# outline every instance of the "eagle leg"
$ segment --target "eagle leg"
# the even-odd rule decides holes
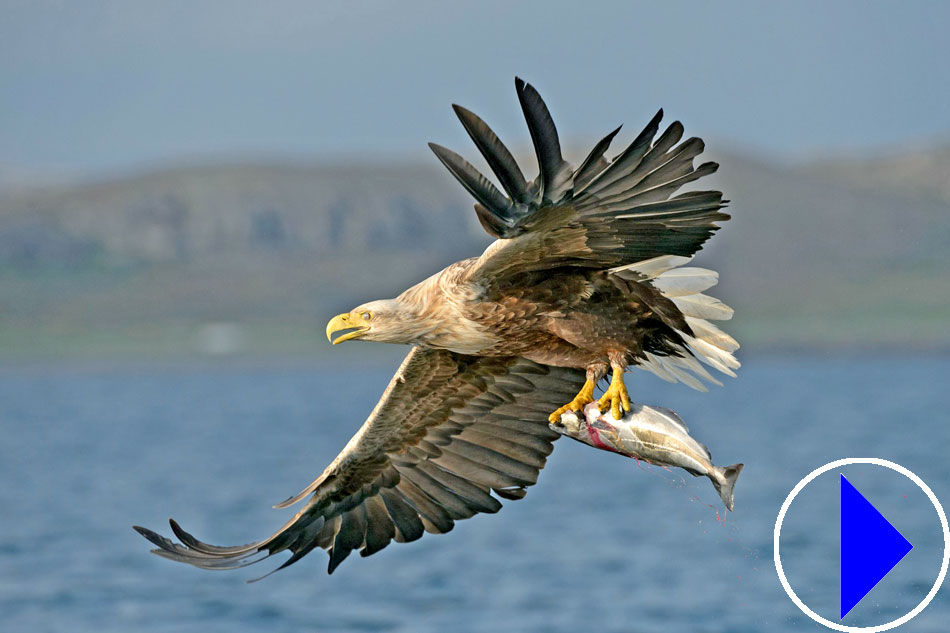
[[[627,390],[623,378],[624,367],[616,364],[612,364],[613,369],[611,382],[608,388],[603,395],[598,401],[598,406],[601,412],[605,412],[609,408],[614,419],[619,421],[622,417],[622,411],[630,411],[631,407]]]
[[[584,407],[594,401],[593,395],[596,383],[596,381],[592,380],[588,377],[581,389],[572,401],[554,411],[549,417],[549,422],[554,423],[560,420],[561,415],[570,411],[583,411]]]

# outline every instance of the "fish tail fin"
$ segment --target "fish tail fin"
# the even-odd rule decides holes
[[[734,487],[738,477],[745,465],[740,463],[725,467],[715,467],[716,477],[712,478],[712,482],[724,503],[727,510],[732,511],[734,508]]]

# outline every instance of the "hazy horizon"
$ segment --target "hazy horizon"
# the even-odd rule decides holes
[[[205,352],[194,344],[207,332],[242,331],[243,354],[323,354],[327,340],[312,323],[372,296],[389,296],[464,255],[480,253],[489,239],[472,214],[472,200],[428,150],[427,140],[449,146],[489,172],[449,105],[458,102],[482,116],[523,161],[526,174],[536,174],[532,145],[512,84],[515,74],[533,83],[546,99],[559,130],[565,157],[575,165],[606,132],[623,123],[610,155],[627,145],[661,106],[666,124],[678,119],[707,145],[701,160],[719,161],[723,169],[701,185],[723,190],[734,218],[700,256],[723,275],[718,295],[737,309],[731,331],[752,347],[948,349],[950,204],[950,82],[941,81],[949,47],[940,28],[950,22],[950,4],[794,3],[603,2],[590,6],[550,2],[362,3],[286,1],[264,4],[231,2],[0,2],[0,272],[0,358],[150,357]],[[357,270],[339,268],[354,251],[370,264]]]

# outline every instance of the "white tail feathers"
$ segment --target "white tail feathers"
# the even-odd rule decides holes
[[[682,266],[690,261],[690,257],[677,256],[673,255],[665,255],[611,269],[607,272],[614,273],[629,271],[638,273],[646,279],[652,279],[669,270]]]
[[[667,271],[654,278],[651,282],[661,293],[670,298],[699,293],[716,285],[718,281],[718,275],[715,271],[692,267],[676,268]]]
[[[734,310],[717,299],[700,293],[682,296],[678,296],[670,297],[684,315],[702,319],[727,320],[732,319]]]
[[[687,343],[690,349],[701,361],[723,373],[732,377],[736,375],[733,370],[739,368],[740,364],[731,353],[724,351],[701,339],[686,336]]]
[[[707,320],[690,316],[686,316],[686,321],[695,336],[727,352],[734,352],[740,347],[738,342],[732,337]]]
[[[718,283],[718,274],[711,270],[684,266],[691,258],[667,255],[613,269],[612,272],[635,273],[647,281],[675,304],[684,315],[693,335],[679,332],[686,344],[681,356],[661,356],[650,353],[645,354],[641,367],[670,382],[680,382],[698,390],[707,391],[700,378],[714,384],[722,385],[701,365],[699,361],[728,376],[735,377],[735,371],[741,366],[732,354],[740,347],[737,341],[707,320],[729,320],[733,315],[733,309],[713,297],[701,293]]]
[[[707,391],[706,386],[693,374],[689,372],[692,368],[684,366],[682,362],[686,357],[657,356],[651,353],[645,353],[646,362],[642,366],[667,382],[680,382],[700,391]],[[710,381],[717,382],[705,370],[700,367]]]

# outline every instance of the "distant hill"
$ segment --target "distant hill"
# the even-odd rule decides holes
[[[207,255],[267,252],[310,253],[320,257],[354,248],[406,250],[409,238],[446,250],[470,244],[476,224],[473,216],[457,212],[464,202],[464,192],[430,168],[411,166],[320,166],[236,164],[200,166],[154,171],[103,182],[31,190],[0,197],[0,265],[23,269],[61,264],[75,265],[179,262]]]
[[[328,316],[365,299],[392,295],[451,261],[479,253],[490,241],[477,224],[468,196],[439,165],[325,165],[236,163],[163,169],[83,184],[0,188],[0,358],[179,355],[191,353],[310,354],[325,349],[322,326]],[[727,153],[712,156],[723,165],[712,183],[726,192],[733,217],[696,260],[722,272],[717,294],[737,308],[736,322],[728,326],[751,348],[816,346],[950,348],[950,145],[933,151],[869,160],[839,160],[788,167]]]
[[[805,171],[874,191],[886,190],[920,198],[930,197],[950,203],[950,141],[927,148],[901,148],[888,152],[877,152],[874,156],[864,159],[843,158],[818,161],[806,167]]]

